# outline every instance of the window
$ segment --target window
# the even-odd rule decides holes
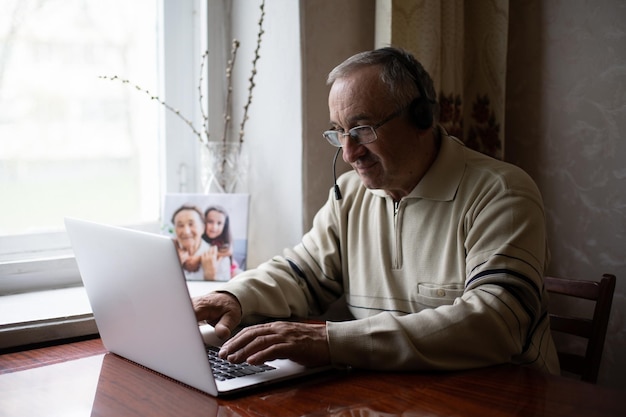
[[[67,215],[84,216],[112,223],[133,223],[154,221],[158,218],[159,184],[158,157],[158,108],[146,103],[146,98],[121,83],[114,84],[98,77],[115,74],[135,79],[151,91],[157,91],[157,6],[154,0],[92,2],[83,0],[38,2],[14,0],[3,0],[3,11],[0,38],[2,68],[0,74],[0,161],[0,185],[5,203],[0,208],[0,235],[21,235],[63,229],[63,217]]]
[[[197,0],[113,0],[102,2],[83,0],[0,0],[0,132],[0,295],[36,289],[57,287],[79,282],[68,241],[63,230],[63,216],[75,216],[108,223],[131,225],[157,230],[163,192],[195,191],[197,147],[186,126],[143,93],[126,84],[101,78],[115,76],[124,78],[161,97],[194,120],[198,111],[196,96],[200,56],[205,44],[201,17],[207,14],[205,2]]]

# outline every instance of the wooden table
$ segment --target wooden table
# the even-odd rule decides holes
[[[0,355],[0,416],[214,416],[227,417],[243,416],[440,416],[626,416],[626,392],[609,389],[565,378],[545,375],[523,367],[508,365],[469,371],[445,373],[409,373],[354,371],[335,371],[263,388],[248,394],[224,398],[214,398],[161,376],[105,351],[98,339],[59,346]]]

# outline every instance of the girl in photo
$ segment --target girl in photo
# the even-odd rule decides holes
[[[228,214],[224,208],[220,206],[215,205],[205,209],[204,216],[205,229],[202,237],[203,241],[211,245],[205,256],[207,257],[205,275],[210,276],[211,280],[226,281],[233,277],[241,271],[233,258],[232,237],[230,229],[230,220]]]

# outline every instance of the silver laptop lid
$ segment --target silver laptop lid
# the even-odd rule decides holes
[[[173,241],[168,237],[89,222],[66,217],[65,224],[103,343],[108,350],[130,360],[213,395],[217,395],[217,389],[192,307],[188,290]]]

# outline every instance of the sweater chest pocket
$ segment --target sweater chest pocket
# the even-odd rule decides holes
[[[448,284],[444,285],[431,283],[420,283],[417,288],[418,292],[416,298],[416,302],[426,307],[433,308],[445,305],[449,305],[453,304],[454,300],[462,295],[464,290],[463,286],[455,284]]]

